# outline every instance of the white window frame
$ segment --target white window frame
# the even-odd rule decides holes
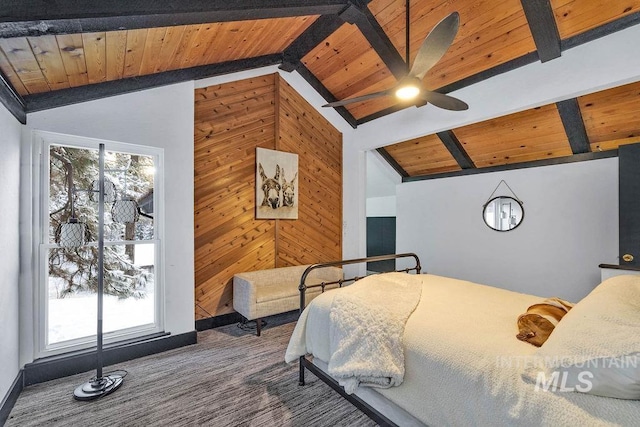
[[[153,202],[154,208],[154,239],[138,241],[106,241],[104,246],[124,245],[129,243],[154,244],[154,323],[104,333],[102,342],[106,345],[158,333],[164,332],[165,315],[164,228],[164,150],[159,148],[42,131],[32,131],[33,151],[34,195],[33,201],[34,223],[34,252],[37,256],[36,262],[37,267],[34,277],[34,326],[35,358],[41,358],[96,347],[96,335],[75,339],[53,344],[47,344],[48,320],[48,273],[47,250],[59,246],[49,242],[49,150],[51,145],[58,145],[76,148],[97,150],[100,143],[104,144],[107,151],[122,152],[153,157],[155,170]]]

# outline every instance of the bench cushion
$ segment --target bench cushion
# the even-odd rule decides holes
[[[233,279],[234,287],[233,305],[235,310],[250,320],[257,318],[299,309],[299,292],[298,288],[301,277],[308,265],[303,265],[261,270],[236,274]],[[307,285],[340,280],[343,276],[342,269],[334,267],[312,270],[306,281]],[[307,291],[306,304],[321,291],[316,289]]]

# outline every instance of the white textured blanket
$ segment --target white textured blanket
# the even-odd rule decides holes
[[[409,281],[406,273],[387,273],[367,277],[345,288],[335,296],[331,309],[330,346],[331,357],[328,364],[328,371],[344,388],[349,395],[355,392],[358,386],[364,386],[385,388],[400,385],[403,380],[405,371],[404,364],[403,337],[406,322],[420,300],[422,289],[422,278],[418,275],[412,275]]]

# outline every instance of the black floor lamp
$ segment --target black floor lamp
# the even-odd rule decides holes
[[[96,353],[97,365],[96,376],[78,387],[74,391],[74,398],[78,400],[93,400],[109,394],[116,390],[123,384],[124,376],[119,374],[112,373],[107,375],[103,375],[103,306],[104,284],[104,214],[105,192],[105,144],[99,144],[99,177],[97,189],[98,197],[98,277],[97,304],[97,342]],[[85,225],[76,219],[72,199],[71,206],[71,218],[66,224],[62,224],[60,235],[60,244],[65,247],[78,247],[84,245]],[[88,191],[96,191],[94,188]]]

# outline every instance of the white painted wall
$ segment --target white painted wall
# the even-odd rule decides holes
[[[413,182],[398,185],[397,246],[399,252],[412,251],[419,255],[424,269],[429,273],[458,278],[547,297],[556,296],[577,302],[600,282],[599,263],[617,263],[618,241],[618,166],[617,157],[584,162],[467,176]],[[524,204],[524,219],[520,226],[510,232],[496,232],[485,225],[482,218],[482,210],[490,195],[503,178]],[[511,195],[505,186],[501,185],[496,195]]]
[[[452,112],[436,108],[430,105],[420,108],[409,108],[359,126],[352,136],[345,140],[344,150],[345,172],[345,196],[344,222],[349,225],[344,229],[344,256],[358,257],[365,256],[366,250],[364,225],[365,216],[360,207],[366,205],[366,188],[359,179],[365,172],[359,159],[366,151],[444,130],[451,129],[489,119],[640,80],[640,24],[563,52],[561,57],[545,63],[534,63],[494,77],[451,93],[471,105],[468,111]],[[398,204],[398,222],[401,222],[402,209],[413,209]],[[538,263],[537,258],[531,258],[529,263]],[[547,173],[536,168],[533,173]],[[476,177],[467,178],[471,181],[482,178]]]
[[[402,182],[400,175],[391,167],[387,161],[383,159],[377,151],[368,151],[366,154],[366,217],[391,217],[396,216],[396,186]]]
[[[19,272],[20,265],[19,256],[19,231],[20,157],[21,125],[4,106],[0,105],[0,147],[2,151],[0,158],[0,362],[0,403],[3,400],[19,372]]]
[[[165,196],[165,330],[174,334],[194,331],[194,286],[193,159],[194,88],[193,81],[154,89],[29,114],[27,120],[30,129],[47,131],[163,148],[165,167],[164,183]],[[26,313],[24,317],[33,317],[32,301],[26,301],[20,308]],[[27,343],[23,348],[23,363],[28,361],[34,350]],[[28,343],[32,340],[28,330],[23,330],[21,339]]]

